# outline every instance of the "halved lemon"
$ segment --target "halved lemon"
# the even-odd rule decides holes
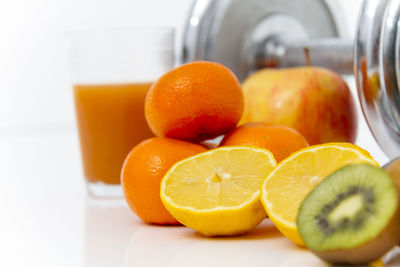
[[[270,218],[281,233],[298,245],[305,245],[298,232],[296,224],[296,219],[300,205],[303,200],[310,191],[323,179],[336,170],[346,165],[357,163],[368,163],[378,166],[369,153],[358,146],[348,143],[327,143],[327,144],[311,146],[300,150],[294,153],[290,156],[279,163],[276,167],[268,176],[264,182],[261,189],[261,200]]]
[[[261,184],[276,165],[276,162],[271,152],[265,149],[235,146],[228,146],[211,150],[183,160],[172,166],[162,179],[160,192],[161,200],[170,213],[182,224],[208,236],[226,236],[243,234],[254,228],[267,216],[259,198]]]

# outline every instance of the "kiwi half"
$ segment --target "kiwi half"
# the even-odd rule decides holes
[[[391,177],[396,187],[398,193],[399,199],[399,206],[400,204],[400,157],[394,159],[382,167]],[[399,238],[398,244],[400,245],[400,235]],[[400,229],[400,224],[398,226]]]
[[[326,178],[305,198],[300,207],[297,219],[298,230],[308,248],[321,258],[329,262],[339,264],[364,264],[378,259],[394,246],[397,242],[400,234],[400,211],[398,201],[398,194],[389,174],[377,167],[366,164],[359,164],[344,167],[336,171]]]

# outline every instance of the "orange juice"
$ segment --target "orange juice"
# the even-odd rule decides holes
[[[146,94],[152,83],[133,83],[131,84],[80,85],[74,85],[74,94],[78,126],[80,138],[84,173],[87,180],[91,182],[101,182],[107,184],[120,184],[120,173],[125,158],[130,150],[139,142],[153,135],[146,122],[144,115],[144,102]]]

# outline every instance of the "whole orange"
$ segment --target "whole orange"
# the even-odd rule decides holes
[[[155,137],[143,141],[134,147],[130,152],[124,162],[121,175],[121,183],[125,198],[132,211],[145,222],[156,224],[180,224],[169,213],[161,202],[160,195],[160,183],[163,176],[172,165],[178,161],[188,157],[207,150],[206,148],[200,145],[172,139],[159,137]]]
[[[219,63],[203,61],[198,61],[182,65],[168,72],[156,81],[148,91],[145,102],[145,114],[148,124],[155,135],[168,137],[183,140],[197,142],[219,136],[233,129],[239,121],[244,109],[244,99],[240,83],[234,74],[227,68]]]
[[[221,142],[221,146],[237,145],[254,146],[268,149],[272,152],[277,162],[281,161],[292,153],[309,145],[306,140],[299,132],[292,128],[287,126],[276,124],[271,124],[259,122],[253,122],[242,125],[228,133]]]

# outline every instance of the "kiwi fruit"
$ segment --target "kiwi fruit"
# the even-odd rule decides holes
[[[323,260],[336,264],[365,264],[378,259],[397,244],[400,233],[400,211],[397,190],[389,174],[380,168],[367,164],[347,165],[327,177],[308,194],[301,204],[296,222],[299,232],[307,247]]]
[[[399,206],[400,204],[400,157],[394,159],[382,167],[391,177],[397,189],[397,190],[399,197]],[[400,235],[398,244],[400,245]],[[400,228],[400,224],[398,227]]]

